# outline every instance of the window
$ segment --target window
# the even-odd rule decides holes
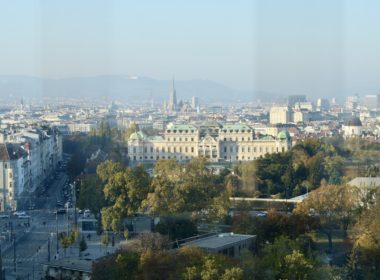
[[[228,152],[227,151],[227,147],[224,147],[224,153]]]
[[[185,151],[187,154],[188,150],[188,147],[185,147]]]
[[[168,151],[170,154],[171,150],[170,147],[168,147]]]
[[[136,147],[133,147],[133,153],[136,153]]]
[[[194,141],[194,138],[191,138],[191,141]]]
[[[152,153],[153,153],[154,150],[152,146],[150,149],[151,154]]]
[[[191,153],[194,153],[194,147],[191,147]]]
[[[162,147],[162,152],[165,153],[165,149],[166,148]]]
[[[147,153],[147,147],[144,147],[144,153]]]

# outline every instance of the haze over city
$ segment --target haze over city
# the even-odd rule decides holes
[[[326,0],[307,2],[300,0],[278,1],[116,1],[40,1],[32,0],[21,3],[13,1],[2,1],[0,5],[2,44],[0,75],[19,75],[53,79],[105,75],[125,75],[145,77],[160,80],[171,80],[174,74],[177,80],[211,80],[236,90],[249,90],[254,97],[254,92],[267,92],[276,95],[305,94],[316,97],[341,97],[354,94],[367,94],[376,92],[380,85],[376,70],[379,63],[379,39],[377,27],[380,23],[376,10],[380,4],[375,1],[332,1]]]
[[[0,6],[0,280],[38,279],[47,280],[279,280],[352,280],[380,280],[380,82],[378,75],[380,60],[380,2],[367,0],[235,0],[182,1],[156,0],[71,0],[59,1],[39,0],[17,1],[3,0]]]

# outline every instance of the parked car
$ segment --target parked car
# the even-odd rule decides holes
[[[19,215],[18,218],[21,219],[27,219],[32,218],[28,215]]]
[[[13,213],[13,215],[18,217],[19,216],[26,215],[26,212],[24,211],[17,211]]]
[[[60,209],[59,209],[54,212],[56,214],[65,214],[66,213],[66,209],[62,209],[64,208]]]

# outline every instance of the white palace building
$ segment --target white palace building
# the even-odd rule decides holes
[[[194,157],[204,156],[211,162],[236,162],[254,160],[266,154],[278,153],[288,151],[291,147],[291,138],[287,131],[281,131],[276,138],[268,135],[262,136],[256,135],[254,129],[247,125],[243,124],[227,124],[211,123],[202,125],[184,124],[169,124],[164,132],[163,136],[155,136],[149,137],[140,131],[133,133],[130,137],[128,143],[128,157],[131,163],[144,162],[153,162],[160,159],[167,159],[174,158],[180,161],[187,161]]]

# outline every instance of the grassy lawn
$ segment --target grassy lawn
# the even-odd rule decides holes
[[[350,251],[352,246],[350,242],[349,241],[344,239],[342,231],[337,231],[333,233],[332,242],[333,240],[333,252],[332,256],[333,260],[332,259],[333,264],[340,265],[345,264],[347,253],[348,255]],[[326,235],[321,232],[316,231],[318,232],[309,233],[316,246],[316,249],[322,253],[325,253],[328,249],[328,240]]]

